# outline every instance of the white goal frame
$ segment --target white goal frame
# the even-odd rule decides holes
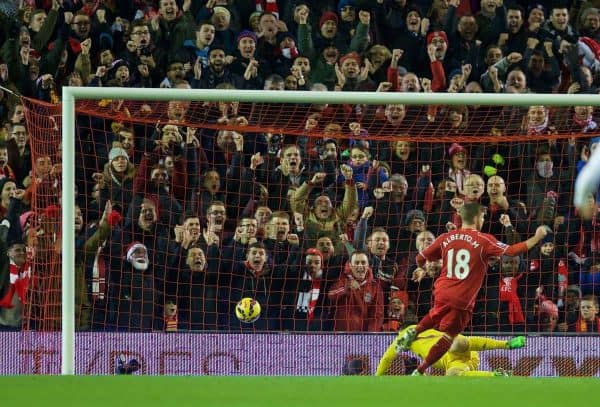
[[[596,94],[533,94],[449,93],[356,92],[275,91],[253,90],[236,90],[174,89],[99,87],[62,87],[62,200],[62,311],[61,374],[66,375],[75,375],[75,281],[74,277],[75,263],[75,203],[74,196],[66,191],[74,191],[75,177],[75,104],[77,100],[119,99],[164,101],[177,100],[187,101],[280,103],[355,104],[466,105],[501,105],[524,106],[538,105],[551,106],[566,106],[583,105],[600,106],[600,96]]]

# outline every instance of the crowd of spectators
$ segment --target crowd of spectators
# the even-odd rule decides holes
[[[294,111],[305,130],[305,136],[242,131],[246,125],[260,126],[274,110],[235,103],[201,104],[212,124],[235,126],[237,130],[215,130],[192,125],[199,105],[173,101],[165,105],[166,120],[153,127],[134,119],[160,114],[160,104],[133,104],[115,100],[98,102],[96,109],[121,117],[120,121],[80,113],[77,120],[76,313],[78,330],[168,331],[193,330],[392,331],[423,316],[431,306],[432,286],[442,263],[427,263],[426,273],[415,273],[415,255],[445,231],[461,226],[456,210],[465,202],[480,201],[489,208],[484,231],[512,244],[545,223],[554,231],[526,256],[500,258],[491,263],[471,324],[476,331],[600,332],[597,297],[600,293],[600,221],[596,199],[590,195],[588,213],[576,213],[571,205],[573,180],[600,140],[592,106],[566,108],[459,106],[453,107],[312,105]],[[59,246],[61,156],[58,142],[44,153],[36,152],[25,117],[35,117],[35,105],[20,98],[59,104],[62,86],[97,86],[214,89],[477,93],[598,93],[600,73],[600,1],[407,0],[127,0],[24,0],[0,2],[0,116],[4,122],[0,139],[0,329],[16,329],[40,310],[28,306],[38,281],[56,270],[44,270],[43,253]],[[239,323],[232,310],[242,297],[254,297],[262,306],[261,318],[252,325]],[[427,135],[456,137],[456,143],[426,143]],[[495,144],[466,139],[469,134],[499,137]],[[501,143],[503,136],[523,135],[521,142]],[[392,142],[376,138],[379,134],[397,136]]]

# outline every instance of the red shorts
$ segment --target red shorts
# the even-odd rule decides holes
[[[429,316],[435,324],[435,328],[442,332],[455,336],[462,332],[471,320],[472,312],[471,310],[464,310],[453,307],[450,305],[436,302],[433,307],[429,312]]]

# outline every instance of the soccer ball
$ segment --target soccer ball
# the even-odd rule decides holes
[[[247,297],[240,300],[237,304],[235,308],[235,313],[237,318],[243,323],[252,323],[256,321],[259,317],[261,312],[261,307],[257,300]]]

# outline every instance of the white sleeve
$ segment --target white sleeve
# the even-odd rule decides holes
[[[581,207],[589,195],[596,192],[600,183],[600,148],[596,148],[594,152],[586,164],[578,174],[575,185],[574,198],[574,205],[577,207]]]

